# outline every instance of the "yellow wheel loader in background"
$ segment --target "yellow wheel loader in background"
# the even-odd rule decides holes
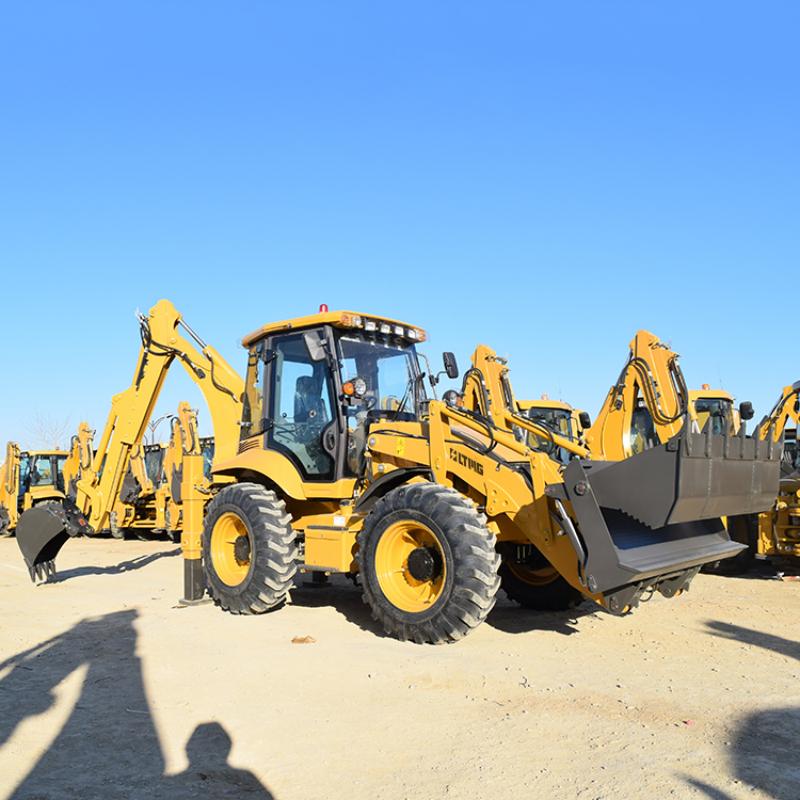
[[[284,604],[297,570],[359,574],[365,600],[387,632],[402,639],[437,643],[457,640],[481,623],[494,605],[502,562],[551,570],[538,588],[540,602],[550,594],[550,605],[569,604],[578,593],[618,615],[632,609],[646,591],[658,591],[669,598],[684,591],[703,564],[736,554],[742,547],[731,542],[719,518],[723,514],[756,512],[770,507],[777,492],[781,447],[749,438],[694,433],[686,424],[688,396],[675,358],[668,363],[681,403],[664,411],[673,416],[674,432],[668,440],[631,457],[597,459],[585,446],[547,430],[519,413],[506,369],[486,347],[464,376],[463,407],[428,398],[416,346],[426,335],[419,327],[376,315],[326,310],[314,315],[266,325],[244,339],[248,353],[238,449],[224,448],[215,420],[216,455],[211,478],[236,481],[217,490],[208,504],[196,488],[202,475],[202,456],[184,460],[183,503],[184,594],[187,601],[199,600],[205,587],[218,606],[237,614],[255,614]],[[150,311],[137,373],[141,382],[161,382],[169,363],[190,345],[176,328],[183,322],[170,304],[163,300]],[[70,531],[52,515],[33,510],[22,516],[17,539],[32,574],[53,571],[52,560]],[[514,437],[514,428],[548,437],[575,456],[566,466]],[[645,366],[639,380],[646,397],[661,398]],[[451,379],[458,375],[453,356],[445,353],[445,370]],[[136,433],[146,420],[139,411],[130,422]],[[196,363],[197,354],[180,362]]]
[[[63,466],[68,453],[57,450],[39,450],[21,451],[19,445],[13,442],[8,442],[6,452],[6,460],[0,468],[0,537],[12,535],[16,528],[20,514],[33,507],[48,502],[61,502],[64,498]]]

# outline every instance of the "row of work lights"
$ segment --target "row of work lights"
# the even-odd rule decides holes
[[[386,335],[392,335],[408,339],[415,342],[422,342],[426,340],[426,332],[422,329],[384,320],[369,318],[354,314],[343,314],[341,321],[344,326],[362,329],[367,332],[378,333]]]

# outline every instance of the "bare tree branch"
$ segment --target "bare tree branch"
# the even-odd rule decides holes
[[[58,419],[42,412],[37,412],[32,422],[28,426],[29,442],[23,444],[33,449],[41,449],[48,450],[52,449],[67,450],[72,429],[71,422],[69,417]]]

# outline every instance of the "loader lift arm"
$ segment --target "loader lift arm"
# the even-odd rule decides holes
[[[238,374],[214,348],[204,342],[183,319],[171,302],[160,299],[147,316],[139,314],[141,345],[132,383],[127,389],[113,397],[109,414],[95,453],[92,452],[92,431],[86,423],[82,423],[69,460],[68,477],[73,508],[68,510],[67,518],[30,513],[21,517],[18,543],[33,579],[38,565],[44,565],[43,574],[53,571],[53,558],[67,537],[77,532],[75,519],[86,519],[83,528],[86,533],[110,528],[112,510],[117,500],[132,450],[141,443],[168,371],[177,359],[203,393],[208,406],[217,441],[217,456],[221,459],[233,457],[236,449],[244,383]]]

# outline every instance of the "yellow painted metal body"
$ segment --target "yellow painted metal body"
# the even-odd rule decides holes
[[[355,563],[356,541],[357,532],[354,528],[342,527],[309,526],[305,519],[305,567],[324,571],[347,572],[355,572],[357,568]]]
[[[431,528],[417,521],[401,520],[390,525],[382,535],[376,549],[375,560],[376,573],[381,590],[394,607],[413,613],[424,611],[435,603],[441,595],[447,578],[446,561],[441,543]],[[438,574],[428,579],[415,577],[408,565],[410,556],[420,547],[438,555],[442,568]]]
[[[7,442],[5,462],[0,466],[0,533],[10,533],[14,531],[21,513],[39,504],[46,502],[63,500],[64,494],[59,485],[63,485],[63,462],[68,453],[58,450],[22,450],[16,442]],[[36,469],[38,473],[49,469],[47,474],[37,474],[35,480],[30,473],[30,469]],[[37,465],[42,465],[42,470],[38,469]]]

